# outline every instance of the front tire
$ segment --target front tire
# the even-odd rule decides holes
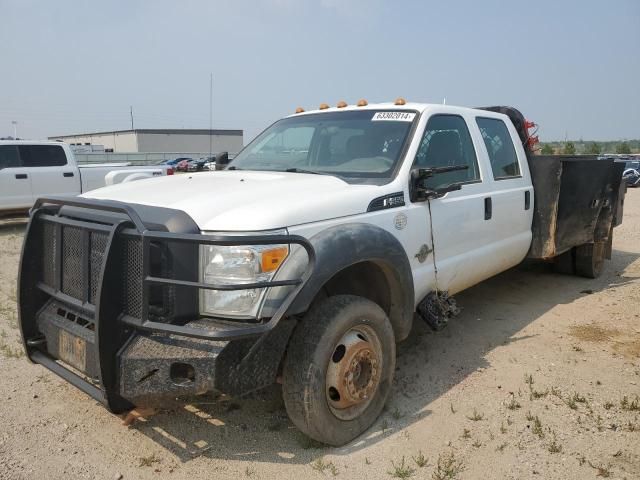
[[[350,295],[340,295],[327,298],[312,308],[305,316],[297,327],[290,341],[283,371],[283,396],[287,413],[298,429],[315,440],[334,446],[341,446],[357,437],[372,425],[381,412],[391,389],[395,365],[395,338],[391,324],[385,312],[375,303],[364,298]]]

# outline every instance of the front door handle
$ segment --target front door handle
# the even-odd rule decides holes
[[[491,197],[488,197],[484,199],[484,205],[485,209],[484,220],[488,220],[492,218],[492,201]]]
[[[63,175],[65,177],[74,177],[74,173],[72,172],[64,172]]]
[[[21,174],[15,174],[15,178],[18,179],[26,179],[28,178],[27,174],[23,174],[25,173]]]

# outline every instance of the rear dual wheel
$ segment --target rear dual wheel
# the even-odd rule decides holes
[[[334,446],[344,445],[362,433],[376,420],[383,408],[390,391],[395,367],[395,340],[392,327],[386,313],[376,304],[364,298],[350,295],[340,295],[327,298],[310,310],[297,327],[290,342],[283,372],[283,394],[285,406],[292,421],[303,433],[316,440]]]
[[[553,268],[556,273],[569,274],[573,274],[589,278],[598,278],[603,271],[606,246],[606,242],[595,242],[593,243],[585,244],[575,247],[568,251],[554,258],[553,263]]]

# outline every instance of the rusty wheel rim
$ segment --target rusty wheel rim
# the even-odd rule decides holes
[[[359,416],[364,412],[374,398],[379,386],[382,368],[382,354],[381,343],[373,329],[365,325],[350,328],[341,338],[335,346],[327,368],[326,383],[326,396],[329,407],[335,416],[343,420],[350,420]]]

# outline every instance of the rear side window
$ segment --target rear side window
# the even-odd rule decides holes
[[[67,159],[62,146],[54,145],[20,145],[19,148],[22,161],[24,167],[39,167],[62,166],[67,165]]]
[[[0,169],[6,168],[19,167],[21,166],[20,162],[20,158],[17,146],[13,145],[0,145]]]
[[[476,121],[482,135],[487,150],[493,173],[494,179],[503,179],[515,177],[520,177],[521,173],[517,156],[510,134],[506,126],[502,120],[489,118],[477,118]]]
[[[426,181],[426,185],[431,188],[439,188],[455,183],[470,183],[480,181],[480,177],[475,150],[465,121],[462,117],[455,115],[434,115],[429,119],[415,160],[414,167],[421,168],[426,168],[452,166],[468,166],[466,170],[455,171],[434,176]]]

